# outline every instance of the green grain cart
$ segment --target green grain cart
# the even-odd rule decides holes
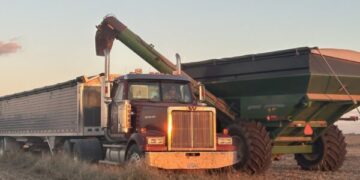
[[[299,48],[260,54],[209,60],[191,63],[183,64],[183,70],[196,80],[205,84],[208,90],[224,100],[238,113],[239,123],[254,125],[256,121],[258,128],[265,127],[273,144],[272,149],[272,154],[294,154],[298,165],[307,170],[337,170],[343,163],[346,152],[346,145],[343,134],[334,124],[342,115],[359,106],[360,94],[360,53],[348,50],[330,49],[324,49],[303,47]],[[257,162],[268,162],[267,157],[261,156],[267,148],[264,140],[260,140],[257,144],[252,146],[251,137],[267,139],[263,134],[256,135],[246,129],[225,123],[221,125],[229,126],[231,134],[241,138],[237,140],[250,145],[243,147],[242,153],[253,162],[248,164],[251,168],[259,169]],[[251,147],[255,149],[247,149]]]
[[[342,165],[346,152],[346,145],[343,134],[334,124],[344,113],[358,107],[360,98],[360,53],[344,50],[309,48],[298,48],[288,50],[252,55],[182,64],[182,74],[190,78],[195,93],[203,93],[196,87],[198,82],[206,85],[205,96],[205,102],[217,109],[217,132],[232,135],[234,143],[237,147],[237,155],[238,161],[233,168],[253,173],[263,172],[269,168],[274,155],[285,154],[295,154],[295,158],[302,169],[313,170],[335,171]],[[153,45],[147,43],[114,17],[108,15],[98,27],[96,38],[96,49],[98,55],[104,55],[104,51],[110,51],[114,39],[119,40],[159,71],[163,73],[171,73],[176,70],[176,66],[168,59],[155,50]]]

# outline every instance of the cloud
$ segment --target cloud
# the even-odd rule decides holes
[[[17,43],[12,41],[10,42],[4,42],[0,41],[0,56],[3,55],[7,54],[16,53],[21,47],[22,46]]]

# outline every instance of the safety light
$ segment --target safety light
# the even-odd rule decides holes
[[[279,120],[279,117],[276,115],[269,115],[265,117],[267,118],[266,119],[269,121]]]
[[[218,145],[232,145],[232,137],[218,137]]]
[[[147,130],[146,128],[140,128],[140,132],[144,134],[148,131]]]
[[[229,130],[226,128],[223,129],[223,134],[226,135],[228,135],[229,134]]]
[[[307,123],[304,128],[304,134],[308,136],[314,135],[313,134],[313,130],[309,123]]]
[[[152,145],[161,145],[165,144],[165,137],[147,137],[147,144]]]

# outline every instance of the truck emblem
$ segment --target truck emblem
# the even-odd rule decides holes
[[[197,107],[195,106],[188,106],[189,110],[191,111],[195,111]]]
[[[146,119],[153,119],[157,117],[154,115],[148,115],[143,117]]]

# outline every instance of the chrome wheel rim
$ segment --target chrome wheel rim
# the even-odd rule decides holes
[[[131,154],[131,155],[129,159],[129,162],[132,164],[138,164],[140,162],[141,158],[139,154],[138,153],[135,153]]]
[[[76,162],[80,161],[79,160],[79,158],[77,154],[75,152],[73,155],[73,160]]]

